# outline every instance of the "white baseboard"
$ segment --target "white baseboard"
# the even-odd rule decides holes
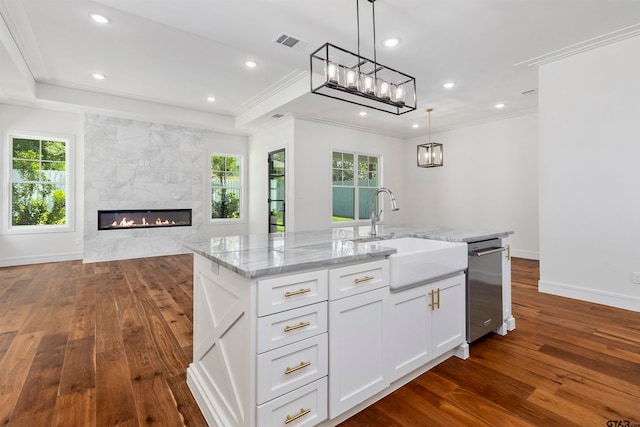
[[[77,253],[71,253],[51,255],[43,255],[0,259],[0,267],[5,267],[23,265],[56,262],[76,260],[82,260],[83,256],[82,252]]]
[[[133,259],[147,258],[167,256],[188,254],[193,252],[189,250],[185,249],[183,250],[171,251],[160,253],[134,254],[122,255],[118,255],[109,257],[91,258],[89,257],[83,258],[83,263],[87,263],[106,262]]]
[[[538,260],[540,259],[539,254],[539,252],[523,250],[516,249],[512,248],[511,251],[511,255],[512,257],[528,259],[534,260]]]
[[[590,302],[604,305],[633,311],[640,312],[640,298],[634,296],[612,293],[565,284],[539,280],[538,287],[539,292]]]

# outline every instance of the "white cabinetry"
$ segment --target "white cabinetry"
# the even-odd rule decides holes
[[[511,282],[511,247],[510,245],[511,241],[510,237],[501,238],[501,245],[506,248],[505,252],[503,253],[502,264],[502,289],[503,293],[502,297],[503,305],[503,317],[504,321],[502,329],[506,329],[506,331],[497,331],[502,332],[511,331],[515,329],[515,319],[512,314],[512,298],[511,291],[512,293]]]
[[[257,339],[256,396],[258,416],[257,425],[264,426],[292,424],[297,426],[304,425],[315,425],[327,417],[326,388],[326,378],[328,371],[328,344],[326,306],[328,291],[327,274],[326,269],[259,280],[257,282],[257,316],[258,334]],[[294,392],[304,385],[308,389],[302,394]]]
[[[389,333],[389,346],[391,362],[391,382],[396,380],[443,354],[457,347],[465,341],[465,274],[461,274],[429,284],[426,284],[391,293],[391,327]]]
[[[410,380],[410,376],[434,366],[464,341],[464,274],[392,294],[389,289],[389,264],[387,259],[255,279],[245,278],[203,256],[194,254],[194,322],[193,361],[187,370],[187,383],[210,426],[237,427],[335,425]]]
[[[329,274],[330,278],[329,327],[331,331],[329,337],[329,415],[332,419],[388,387],[390,383],[388,376],[388,353],[386,340],[388,336],[389,312],[388,261],[384,260],[333,269]]]
[[[227,427],[243,427],[289,425],[298,427],[316,425],[327,418],[328,331],[327,318],[328,274],[326,269],[254,280],[244,278],[196,254],[194,260],[194,359],[187,372],[187,381],[209,425]]]

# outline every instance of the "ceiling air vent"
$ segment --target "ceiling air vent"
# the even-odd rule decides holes
[[[280,33],[274,40],[275,43],[291,48],[299,49],[307,44],[307,42],[299,38],[286,33]]]
[[[275,119],[279,119],[283,117],[284,117],[284,115],[279,113],[275,113],[277,114],[273,114],[271,117]]]
[[[537,89],[530,89],[532,90],[528,90],[521,93],[523,95],[528,96],[526,95],[531,95],[535,94],[536,90]]]

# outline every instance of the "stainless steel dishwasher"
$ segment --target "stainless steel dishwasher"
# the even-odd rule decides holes
[[[502,257],[501,253],[506,249],[501,246],[501,239],[493,239],[477,242],[468,243],[469,252],[467,282],[467,341],[470,343],[490,332],[495,330],[503,323],[502,306]]]

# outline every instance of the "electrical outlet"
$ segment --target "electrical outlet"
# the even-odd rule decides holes
[[[633,276],[632,279],[634,284],[640,284],[640,272],[633,272],[632,275]]]

